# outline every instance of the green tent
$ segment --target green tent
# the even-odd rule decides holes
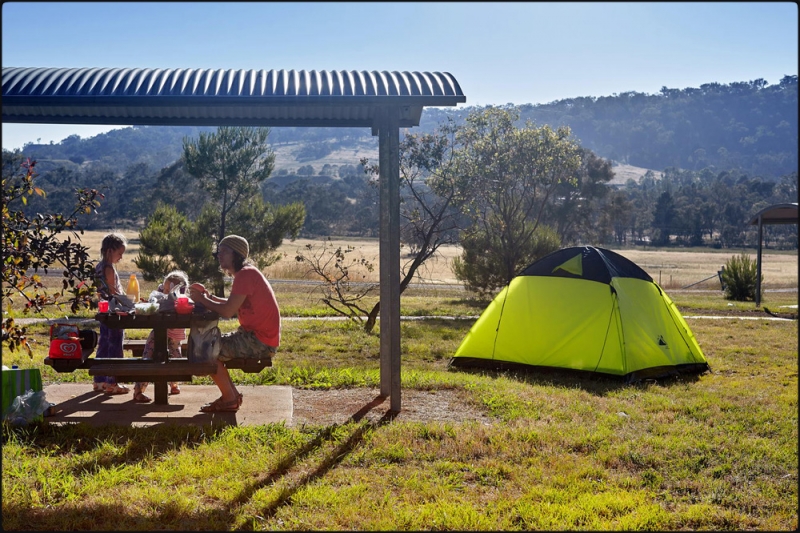
[[[450,361],[452,367],[513,368],[517,366],[550,367],[602,373],[626,378],[630,381],[664,376],[681,372],[702,373],[710,368],[692,332],[672,301],[644,270],[631,261],[610,250],[587,246],[561,249],[533,263],[511,281],[497,296],[476,321]]]

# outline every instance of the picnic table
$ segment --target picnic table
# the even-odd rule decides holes
[[[58,372],[72,372],[78,369],[88,369],[90,375],[107,375],[116,376],[119,381],[150,381],[154,382],[155,404],[168,404],[168,381],[191,381],[192,376],[203,376],[215,374],[217,370],[217,361],[194,361],[193,356],[191,334],[189,338],[187,353],[188,357],[170,358],[168,353],[167,330],[209,326],[220,317],[213,311],[197,309],[189,314],[180,314],[173,312],[160,312],[148,315],[138,315],[134,313],[97,313],[94,318],[111,329],[152,329],[154,333],[154,351],[152,359],[144,359],[140,357],[124,358],[93,358],[85,356],[80,359],[54,359],[47,357],[44,362]],[[235,359],[224,363],[227,368],[238,368],[246,372],[256,373],[271,365],[271,360]]]

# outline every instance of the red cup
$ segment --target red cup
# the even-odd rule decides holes
[[[107,313],[109,308],[109,302],[105,300],[100,300],[98,303],[98,312],[103,313]]]

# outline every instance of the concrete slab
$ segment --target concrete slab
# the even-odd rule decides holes
[[[110,425],[151,426],[164,424],[189,425],[219,424],[226,425],[259,425],[284,421],[291,424],[293,413],[292,386],[240,386],[236,387],[244,396],[242,407],[235,413],[201,413],[200,406],[219,397],[219,389],[214,385],[195,385],[181,384],[181,394],[169,396],[168,405],[157,405],[153,402],[144,404],[134,402],[132,393],[117,395],[108,395],[93,391],[91,383],[69,384],[53,384],[44,388],[46,400],[56,405],[54,415],[44,418],[48,423],[59,424],[82,422],[94,425]],[[152,384],[147,391],[149,397],[154,397]]]

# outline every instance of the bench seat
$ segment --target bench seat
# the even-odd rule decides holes
[[[112,360],[102,360],[102,364],[96,361],[89,370],[90,375],[113,375],[120,381],[129,381],[123,378],[129,378],[133,381],[191,381],[193,376],[202,376],[214,374],[217,368],[216,363],[195,363],[179,359],[173,359],[166,363],[160,363],[139,359],[116,359]]]
[[[53,359],[45,356],[44,364],[53,368],[56,372],[65,373],[72,372],[79,369],[88,369],[90,375],[136,376],[138,381],[155,381],[155,379],[144,379],[159,376],[159,380],[173,373],[180,374],[180,377],[168,377],[173,381],[191,381],[191,375],[210,375],[216,372],[216,363],[194,363],[185,358],[173,358],[167,363],[157,363],[140,357],[116,359],[98,359],[94,358],[74,359]],[[259,373],[265,368],[272,367],[272,361],[270,357],[265,359],[233,359],[224,363],[227,369],[239,369],[246,373]]]
[[[272,362],[271,358],[257,359],[251,359],[233,359],[223,362],[224,366],[229,369],[239,369],[246,373],[258,373],[265,368],[272,367]]]

